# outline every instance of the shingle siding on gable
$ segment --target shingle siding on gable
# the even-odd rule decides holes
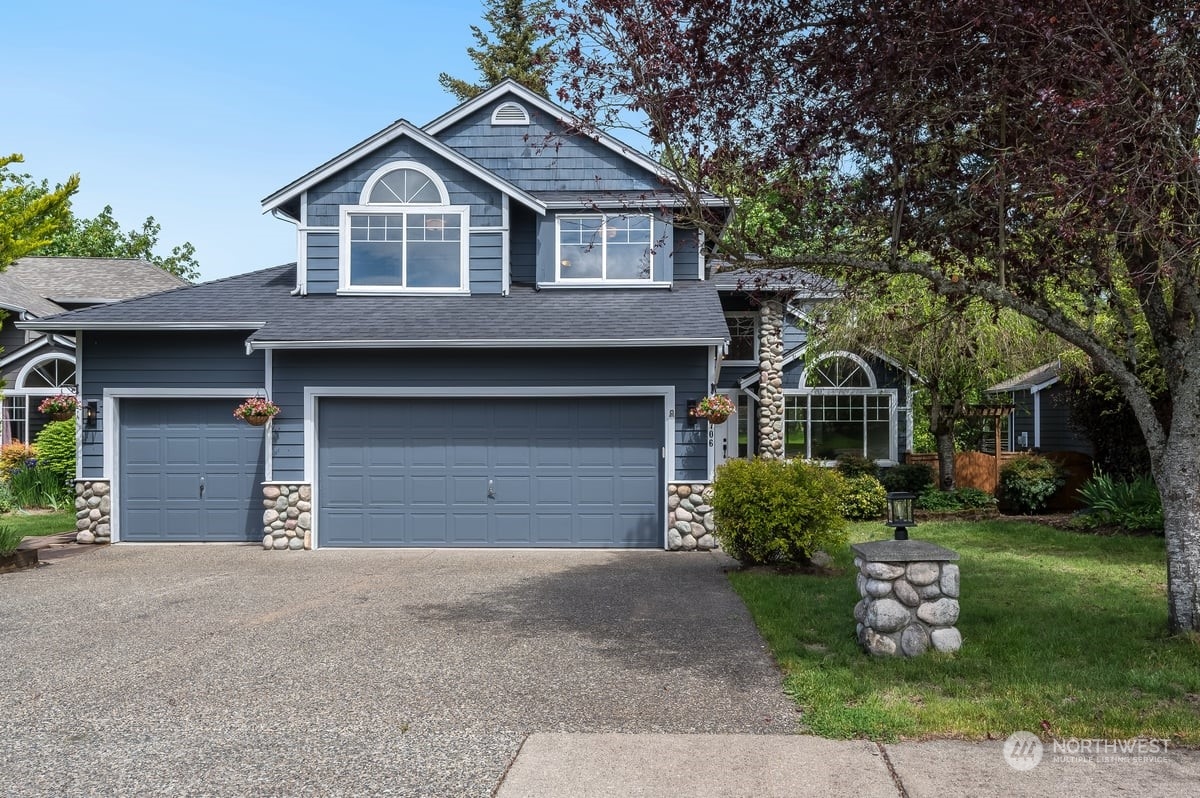
[[[87,332],[84,336],[85,369],[82,401],[96,400],[99,412],[96,426],[85,429],[81,440],[83,477],[116,477],[104,472],[102,440],[106,435],[116,435],[116,430],[106,431],[107,421],[104,417],[103,392],[109,388],[251,388],[261,390],[265,388],[265,358],[261,350],[247,355],[245,349],[246,332],[210,332],[187,333],[109,333]],[[239,401],[231,398],[229,409],[231,416]]]
[[[678,421],[686,418],[686,401],[704,395],[707,352],[701,347],[673,350],[669,358],[654,350],[582,349],[519,350],[440,350],[276,351],[273,362],[273,398],[282,408],[274,423],[276,439],[272,474],[275,480],[304,480],[304,389],[309,386],[366,387],[590,386],[674,385],[676,389],[675,458],[676,480],[702,480],[707,478],[706,425]]]
[[[557,120],[534,108],[530,108],[531,124],[527,126],[494,126],[491,122],[492,111],[505,100],[499,100],[438,133],[437,138],[491,171],[528,191],[651,190],[664,188],[659,177],[603,145],[581,135],[568,133]]]

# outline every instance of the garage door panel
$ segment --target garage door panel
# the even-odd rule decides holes
[[[376,398],[325,398],[318,400],[318,533],[322,545],[656,546],[661,544],[662,522],[643,523],[660,515],[663,400],[652,398]],[[386,517],[401,507],[405,521],[378,526],[373,519]],[[346,483],[356,479],[373,484],[370,490],[354,493]],[[350,510],[356,500],[359,519],[334,512]],[[362,531],[359,536],[345,528],[353,522]],[[376,480],[370,474],[386,473],[386,479]],[[362,450],[357,457],[346,449]]]
[[[261,539],[261,505],[255,498],[262,479],[265,448],[263,429],[249,427],[233,418],[230,399],[158,399],[126,398],[119,399],[118,494],[121,539],[131,541],[244,541]]]

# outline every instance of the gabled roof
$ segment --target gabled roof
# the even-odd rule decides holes
[[[717,292],[709,282],[692,281],[667,289],[536,289],[518,286],[508,295],[411,296],[339,296],[332,294],[293,295],[296,265],[290,264],[138,299],[76,311],[45,320],[20,323],[21,327],[42,330],[202,330],[223,329],[252,331],[246,345],[252,349],[341,347],[359,348],[695,346],[722,346],[729,335]]]
[[[144,260],[131,259],[58,257],[26,257],[15,262],[0,274],[0,307],[35,317],[44,317],[63,313],[65,304],[98,304],[112,302],[189,285],[187,281]]]
[[[262,206],[264,213],[279,208],[288,202],[297,198],[305,191],[331,176],[352,163],[374,152],[401,137],[407,137],[427,148],[504,193],[542,214],[546,211],[545,205],[534,196],[461,154],[405,120],[401,119],[343,152],[262,200]]]
[[[506,79],[423,126],[426,132],[434,136],[459,121],[469,116],[503,96],[512,95],[562,123],[567,127],[591,138],[613,151],[648,170],[669,184],[676,184],[677,178],[658,161],[602,131],[596,130],[579,117],[511,79]]]
[[[992,386],[986,390],[990,393],[1010,392],[1027,390],[1033,393],[1037,393],[1060,381],[1059,373],[1061,365],[1061,360],[1055,360]]]

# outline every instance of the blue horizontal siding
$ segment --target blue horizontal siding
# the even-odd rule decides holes
[[[309,293],[336,293],[339,283],[339,235],[335,233],[311,233],[307,233],[307,289]]]
[[[85,429],[82,442],[82,463],[84,477],[116,476],[103,474],[103,441],[106,431],[103,402],[103,390],[113,388],[248,388],[261,389],[265,387],[264,353],[245,354],[245,340],[251,331],[229,332],[146,333],[110,333],[88,332],[84,336],[81,395],[84,401],[97,401],[98,416],[96,426]],[[231,415],[238,401],[231,399],[229,410]]]
[[[499,233],[471,233],[470,240],[469,278],[471,292],[475,294],[500,294],[503,289],[503,235]]]
[[[673,264],[673,280],[699,280],[699,249],[698,245],[699,237],[698,230],[674,227],[672,248]]]
[[[274,358],[274,399],[282,408],[275,421],[274,478],[284,480],[304,478],[303,401],[306,386],[366,387],[543,386],[550,387],[596,385],[609,386],[674,385],[676,390],[675,461],[676,479],[693,480],[707,478],[707,444],[704,424],[687,425],[685,403],[706,393],[707,353],[703,348],[669,350],[671,351],[601,349],[579,350],[382,350],[276,351]]]

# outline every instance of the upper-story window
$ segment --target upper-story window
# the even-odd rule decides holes
[[[562,281],[619,282],[648,281],[652,279],[654,254],[652,245],[653,225],[650,215],[596,215],[565,215],[557,217],[557,280]]]
[[[341,292],[374,292],[455,293],[468,291],[468,250],[469,208],[450,204],[445,185],[437,174],[423,165],[413,162],[388,164],[377,171],[364,184],[359,205],[342,207]]]
[[[751,311],[734,311],[725,313],[726,322],[730,332],[730,341],[725,359],[726,364],[757,364],[759,359],[759,338],[758,313]]]

